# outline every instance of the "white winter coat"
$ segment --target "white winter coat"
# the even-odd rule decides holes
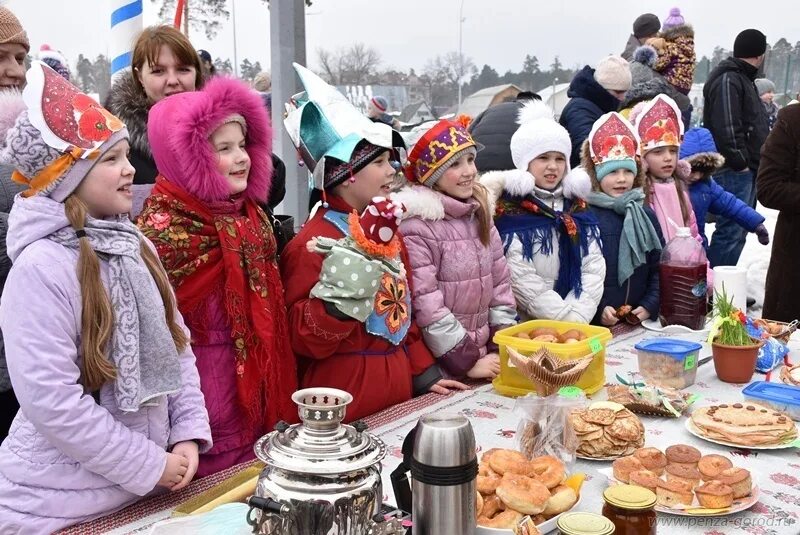
[[[537,252],[531,261],[524,259],[521,242],[515,237],[506,251],[506,257],[511,274],[512,289],[516,299],[518,311],[523,321],[527,319],[547,319],[580,323],[589,323],[594,316],[604,291],[605,262],[599,241],[593,239],[589,245],[589,253],[583,257],[581,270],[582,290],[580,297],[576,297],[572,291],[563,299],[554,289],[559,269],[558,238],[553,239],[553,251],[549,256]],[[556,190],[550,191],[537,188],[532,175],[526,171],[515,170],[490,172],[481,176],[480,181],[488,190],[491,211],[504,191],[517,196],[532,194],[556,210],[562,210],[565,196],[569,198],[584,197],[590,189],[589,177],[582,169],[576,169],[568,174]]]

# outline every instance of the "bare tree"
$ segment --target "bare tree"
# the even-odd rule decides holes
[[[354,43],[350,48],[345,56],[346,60],[346,71],[350,77],[350,81],[355,85],[361,85],[365,83],[370,75],[376,74],[377,69],[381,62],[381,58],[379,52],[372,47],[368,47],[362,43]]]
[[[331,84],[339,86],[344,65],[343,60],[343,55],[337,52],[333,52],[320,48],[318,51],[318,59],[323,70],[324,75]]]
[[[362,43],[356,43],[348,48],[331,51],[323,49],[318,49],[317,54],[324,75],[331,84],[338,85],[345,84],[362,85],[367,83],[377,74],[377,70],[381,62],[381,57],[377,50]]]
[[[472,59],[454,51],[448,53],[443,56],[439,55],[427,61],[423,70],[425,82],[431,93],[432,106],[437,106],[447,103],[455,103],[459,84],[464,82],[466,78],[478,72]]]
[[[221,28],[223,23],[229,19],[230,13],[227,8],[228,0],[185,0],[184,11],[184,33],[188,35],[188,28],[202,29],[209,39],[213,38]],[[158,15],[160,20],[166,23],[171,23],[174,19],[176,7],[176,0],[150,0],[155,4],[161,6]]]

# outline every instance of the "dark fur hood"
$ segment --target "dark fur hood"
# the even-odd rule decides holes
[[[575,75],[571,82],[567,93],[570,98],[583,98],[593,103],[599,107],[605,112],[614,111],[618,108],[619,101],[596,81],[594,77],[595,70],[587,65]]]
[[[692,26],[688,24],[682,24],[677,26],[671,27],[663,31],[658,35],[668,41],[674,41],[682,37],[694,38],[694,31]]]
[[[591,178],[592,191],[601,191],[600,188],[599,181],[597,180],[596,167],[591,157],[589,146],[589,138],[583,144],[581,148],[581,166]],[[638,161],[638,156],[637,159],[637,173],[634,179],[633,186],[634,188],[643,186],[644,181],[644,171],[643,167]]]
[[[668,83],[662,77],[655,77],[639,84],[633,85],[626,94],[624,99],[620,105],[620,109],[624,109],[631,108],[641,101],[648,101],[663,93],[669,95],[672,91]]]
[[[128,71],[119,76],[110,90],[105,106],[108,110],[119,118],[127,126],[131,148],[152,159],[152,155],[147,136],[147,123],[149,111],[152,106],[146,96],[135,84],[132,72]]]

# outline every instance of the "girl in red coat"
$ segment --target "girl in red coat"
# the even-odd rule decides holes
[[[271,155],[272,130],[261,98],[243,83],[222,77],[213,79],[200,91],[180,93],[161,100],[149,111],[148,138],[160,174],[138,220],[144,234],[153,241],[176,292],[179,307],[192,334],[191,338],[210,421],[214,447],[200,458],[198,473],[201,477],[254,458],[253,443],[279,420],[295,420],[297,410],[290,397],[296,389],[296,362],[288,343],[287,320],[280,277],[276,261],[276,243],[267,217],[258,204],[267,198],[272,174]]]
[[[348,219],[352,212],[362,213],[376,196],[388,196],[396,171],[392,164],[402,141],[388,125],[372,122],[358,112],[340,93],[303,67],[295,65],[307,91],[292,102],[297,107],[288,114],[285,125],[296,146],[314,175],[316,186],[323,191],[324,201],[321,208],[307,221],[299,234],[288,244],[280,258],[289,318],[289,339],[299,362],[301,387],[322,386],[339,388],[353,394],[354,402],[348,407],[347,419],[355,420],[410,399],[413,395],[431,391],[445,394],[452,388],[468,388],[460,383],[443,379],[412,318],[410,274],[397,276],[367,267],[351,274],[359,284],[351,286],[340,280],[331,287],[331,296],[311,297],[310,293],[319,280],[337,279],[333,263],[323,263],[324,257],[307,249],[307,241],[319,237],[339,239],[352,234]],[[372,310],[365,322],[351,317],[333,304],[355,291]],[[399,254],[407,271],[410,266],[405,249]],[[360,277],[370,278],[369,291],[364,291]]]

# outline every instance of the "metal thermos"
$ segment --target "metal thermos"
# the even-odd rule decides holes
[[[411,474],[411,492],[413,531],[414,535],[473,535],[475,531],[476,481],[478,468],[475,450],[475,437],[469,421],[465,416],[444,413],[424,415],[407,439],[405,447],[411,450],[405,459]]]

